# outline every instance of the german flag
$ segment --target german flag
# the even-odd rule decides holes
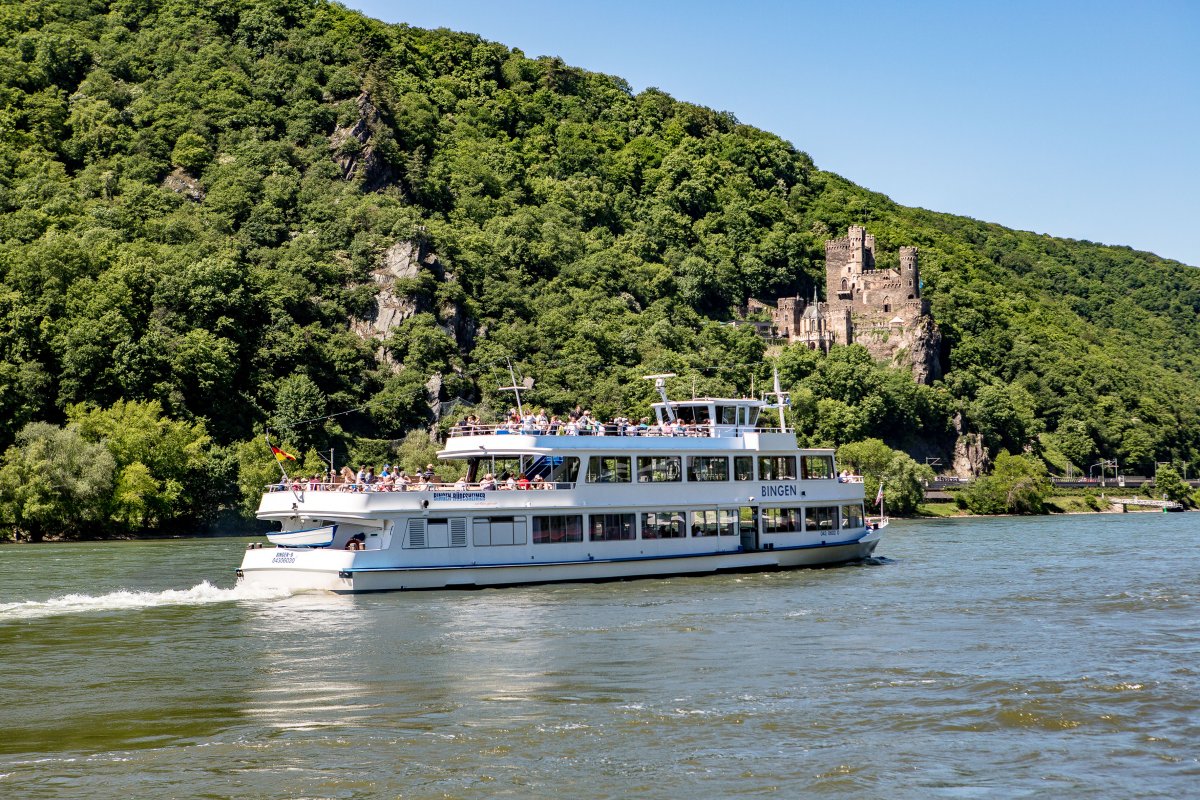
[[[276,458],[279,462],[288,461],[288,460],[293,461],[297,460],[296,457],[276,447],[271,446],[271,449]]]

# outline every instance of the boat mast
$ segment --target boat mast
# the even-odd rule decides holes
[[[675,377],[675,373],[666,373],[643,376],[644,379],[655,381],[655,387],[662,399],[669,422],[674,422],[676,417],[669,400],[665,388],[665,379]]]
[[[497,388],[500,391],[511,391],[514,393],[519,415],[524,418],[523,408],[520,397],[520,389],[532,389],[533,381],[527,378],[524,382],[524,386],[518,386],[510,359],[506,358],[507,367],[510,375],[511,385],[507,387],[502,386]]]
[[[784,411],[785,407],[790,405],[790,392],[782,392],[777,367],[773,365],[773,373],[774,391],[764,393],[768,396],[774,396],[776,400],[774,407],[778,410],[780,427],[781,432],[787,432]]]

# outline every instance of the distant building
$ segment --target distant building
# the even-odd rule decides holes
[[[917,247],[900,247],[898,268],[877,268],[874,237],[861,226],[850,226],[847,237],[826,241],[826,302],[818,301],[815,290],[812,300],[799,297],[778,298],[774,306],[752,299],[748,305],[748,311],[768,309],[772,318],[771,336],[827,352],[833,344],[862,344],[877,360],[912,366],[915,379],[927,384],[941,376],[938,358],[940,333],[929,314],[928,302],[921,298]]]

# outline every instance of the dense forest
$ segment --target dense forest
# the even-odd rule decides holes
[[[1054,473],[1116,458],[1122,470],[1147,474],[1164,460],[1193,471],[1200,459],[1200,271],[1147,253],[1020,232],[961,217],[904,207],[815,166],[810,156],[778,137],[653,89],[634,94],[625,82],[463,34],[383,24],[323,0],[29,0],[0,6],[0,452],[0,521],[10,526],[113,531],[194,524],[220,508],[240,508],[274,467],[261,432],[269,424],[310,471],[331,448],[339,462],[429,452],[429,434],[467,411],[489,417],[507,408],[505,359],[535,382],[525,401],[559,412],[583,404],[601,415],[644,413],[653,397],[645,373],[676,372],[676,393],[747,393],[768,387],[774,362],[793,397],[792,422],[807,443],[837,445],[877,438],[919,457],[948,454],[959,431],[979,433],[991,454],[1036,455]],[[919,246],[926,294],[943,335],[943,381],[924,387],[851,345],[824,355],[796,347],[770,354],[751,328],[729,324],[748,300],[823,289],[824,241],[866,224],[885,259],[903,245]],[[399,246],[419,255],[394,288],[411,311],[379,341],[360,334],[376,313],[376,269]]]

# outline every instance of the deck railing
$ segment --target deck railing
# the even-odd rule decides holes
[[[590,429],[569,431],[566,423],[530,427],[513,424],[455,426],[448,431],[448,438],[468,436],[497,435],[558,436],[601,436],[674,438],[672,437],[721,438],[746,433],[777,433],[781,431],[779,427],[697,424],[681,424],[679,428],[664,430],[656,424],[644,430],[635,425],[608,423],[598,424]]]
[[[397,484],[390,485],[377,482],[369,484],[363,483],[334,483],[293,480],[286,482],[279,482],[265,486],[264,493],[315,491],[351,493],[379,493],[444,492],[532,491],[567,489],[573,488],[573,482],[530,482],[528,486],[510,487],[503,483],[485,489],[480,483],[434,483],[405,485]]]

